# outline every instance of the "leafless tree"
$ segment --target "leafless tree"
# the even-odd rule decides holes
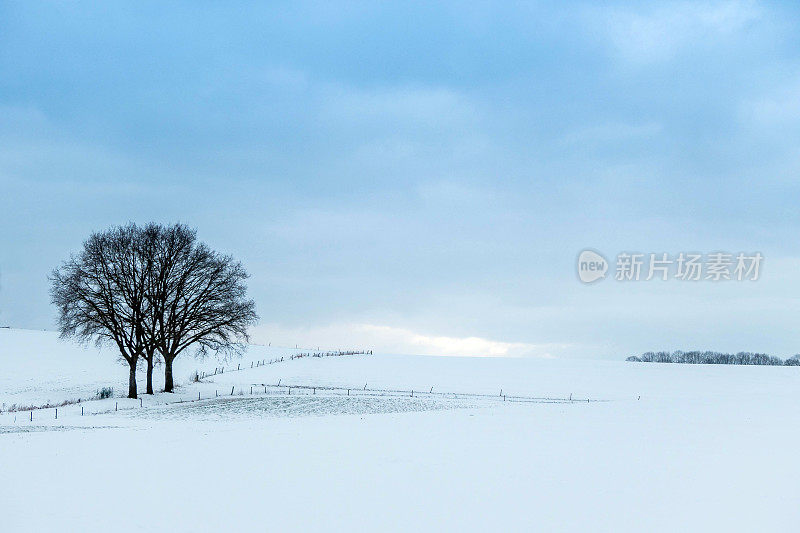
[[[231,353],[240,351],[248,338],[247,328],[257,320],[254,301],[248,299],[245,282],[248,276],[242,265],[231,257],[214,252],[204,244],[197,242],[196,231],[180,223],[170,226],[151,226],[146,230],[152,232],[156,243],[153,247],[152,272],[148,282],[147,298],[154,317],[152,341],[163,358],[165,367],[165,392],[173,391],[173,362],[177,356],[189,349],[201,355],[209,351]]]
[[[62,264],[51,276],[51,297],[59,312],[59,327],[62,337],[75,337],[83,341],[115,345],[130,368],[129,397],[137,397],[136,368],[141,359],[147,364],[147,394],[153,394],[153,371],[158,353],[163,358],[165,367],[165,391],[170,393],[174,389],[173,363],[177,356],[186,351],[203,354],[209,351],[236,353],[248,339],[247,328],[257,320],[254,302],[247,298],[245,282],[248,276],[241,264],[229,256],[218,254],[196,240],[196,231],[181,224],[166,226],[151,223],[143,227],[132,224],[92,235],[84,244],[82,252]]]
[[[142,228],[137,228],[137,252],[146,268],[146,275],[144,279],[145,287],[145,298],[148,304],[148,312],[142,316],[142,327],[145,340],[141,357],[146,363],[146,394],[154,394],[153,381],[153,374],[157,353],[157,347],[155,342],[156,326],[155,310],[151,303],[152,299],[149,293],[154,287],[153,278],[155,274],[155,259],[158,254],[158,248],[160,244],[160,237],[162,230],[162,226],[151,223]]]
[[[626,361],[643,362],[693,364],[717,364],[740,365],[765,365],[780,366],[788,363],[777,357],[762,353],[740,352],[735,354],[707,351],[677,351],[671,352],[661,351],[659,352],[647,352],[639,356],[628,357]]]
[[[122,359],[129,365],[129,382],[128,397],[137,398],[136,369],[140,356],[144,353],[148,338],[144,329],[145,317],[153,311],[145,294],[148,286],[147,279],[149,269],[140,252],[140,230],[133,224],[101,232],[92,234],[84,244],[80,254],[73,256],[53,272],[50,277],[52,302],[58,307],[58,325],[62,337],[72,337],[84,342],[94,342],[98,345],[109,344],[116,346]]]

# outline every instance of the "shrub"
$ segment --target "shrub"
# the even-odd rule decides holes
[[[96,395],[98,399],[107,399],[113,396],[113,388],[111,387],[104,387],[98,391]]]

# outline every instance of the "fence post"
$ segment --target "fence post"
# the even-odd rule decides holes
[[[30,420],[33,421],[33,410],[31,410],[30,413]]]
[[[58,410],[59,409],[55,408],[55,419],[59,418],[58,417]]]
[[[115,402],[115,411],[118,411],[118,402]]]
[[[200,399],[200,391],[198,391],[198,402]]]
[[[236,387],[232,387],[231,394],[232,397],[234,393],[234,388]]]
[[[84,414],[84,408],[82,405],[81,410],[81,416],[85,415]]]

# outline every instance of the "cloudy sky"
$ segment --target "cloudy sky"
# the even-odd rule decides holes
[[[800,178],[800,9],[790,3],[726,2],[581,3],[405,3],[277,2],[267,5],[226,2],[149,3],[0,2],[0,326],[54,329],[55,310],[49,303],[47,276],[92,231],[128,221],[182,221],[198,228],[200,239],[241,259],[251,273],[250,288],[261,318],[254,340],[288,345],[371,346],[378,350],[411,353],[617,358],[652,349],[752,350],[785,356],[800,352]],[[761,252],[765,259],[757,282],[578,282],[575,261],[582,248],[598,249],[612,261],[619,252]]]

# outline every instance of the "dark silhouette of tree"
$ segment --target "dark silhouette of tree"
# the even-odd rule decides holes
[[[800,366],[800,354],[797,354],[788,359],[783,363],[787,366]]]
[[[140,252],[140,230],[133,223],[101,232],[92,234],[84,244],[80,254],[71,257],[50,275],[52,302],[58,307],[58,325],[62,338],[72,337],[84,342],[94,342],[98,345],[109,344],[116,346],[122,359],[129,365],[129,382],[128,397],[137,398],[136,367],[148,341],[144,327],[145,317],[153,311],[145,294],[149,267]]]
[[[791,366],[790,359],[785,362],[780,358],[761,353],[741,352],[734,354],[706,351],[691,351],[687,352],[679,351],[669,352],[664,351],[660,352],[647,352],[639,356],[629,356],[626,361],[636,362],[678,363],[683,364],[716,364],[739,365],[765,365],[778,366],[786,364]]]
[[[154,339],[156,332],[156,321],[154,308],[151,304],[152,300],[150,293],[153,289],[153,284],[155,261],[158,253],[159,237],[162,230],[162,226],[151,223],[140,229],[136,228],[138,232],[137,245],[137,252],[146,268],[147,275],[144,279],[145,285],[145,297],[148,303],[148,313],[144,314],[142,326],[145,339],[144,347],[141,357],[146,363],[146,394],[154,394],[153,381],[153,372],[156,361],[157,349]]]
[[[82,341],[115,345],[130,368],[129,397],[137,397],[136,368],[141,359],[147,364],[147,394],[153,394],[153,370],[159,353],[165,364],[165,391],[170,393],[174,389],[173,363],[177,356],[188,350],[202,355],[209,351],[228,353],[238,353],[248,339],[247,328],[257,320],[254,301],[247,299],[245,282],[248,276],[242,265],[231,257],[217,253],[197,241],[195,230],[180,224],[165,226],[151,223],[143,227],[132,224],[93,234],[84,244],[82,252],[62,264],[51,276],[51,297],[59,312],[58,322],[62,337],[75,337]]]
[[[180,223],[168,227],[154,226],[147,227],[155,236],[152,276],[148,280],[147,298],[154,317],[152,342],[164,360],[165,370],[165,392],[171,392],[174,386],[172,369],[175,358],[186,350],[192,350],[201,355],[209,351],[228,353],[238,353],[248,339],[247,328],[257,320],[254,301],[247,299],[245,282],[248,276],[242,265],[229,256],[218,254],[196,240],[196,231]]]

